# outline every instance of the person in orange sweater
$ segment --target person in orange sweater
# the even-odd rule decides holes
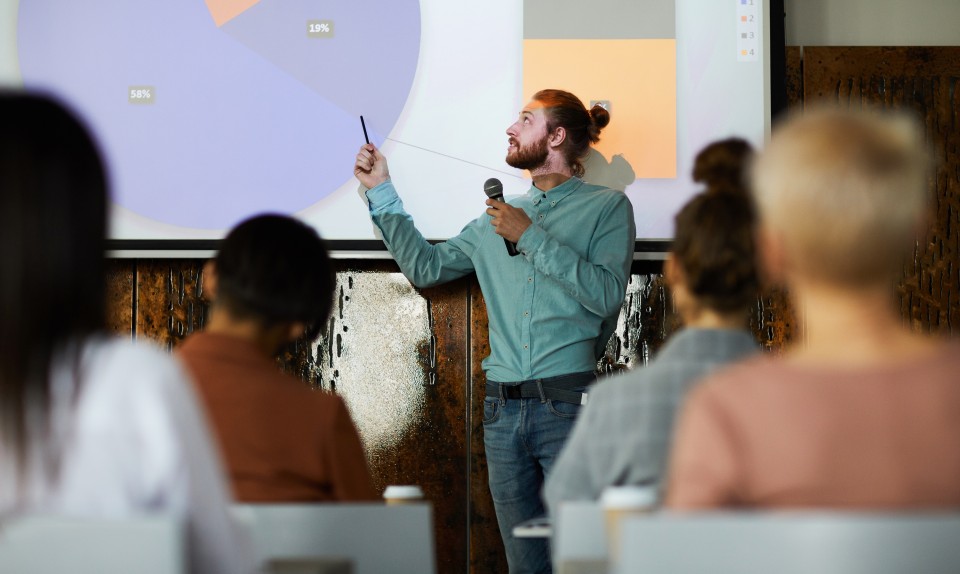
[[[242,222],[227,235],[216,258],[206,264],[203,277],[205,294],[212,302],[205,330],[190,336],[176,352],[192,375],[216,433],[228,469],[235,499],[240,502],[310,502],[376,499],[360,438],[343,400],[334,394],[313,390],[298,379],[281,371],[275,359],[282,349],[303,335],[314,338],[326,321],[332,305],[335,279],[326,249],[316,231],[293,218],[277,215],[261,215]]]
[[[903,263],[927,220],[927,161],[918,126],[900,117],[863,112],[809,111],[775,131],[768,147],[759,156],[754,175],[754,192],[760,213],[759,246],[767,272],[787,286],[804,333],[781,357],[759,357],[712,376],[690,394],[676,433],[666,505],[674,509],[741,508],[917,509],[960,508],[960,345],[911,331],[895,304],[895,287]]]

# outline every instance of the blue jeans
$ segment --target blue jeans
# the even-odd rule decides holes
[[[484,439],[490,489],[505,550],[510,574],[548,574],[552,572],[549,548],[546,539],[513,538],[512,528],[521,521],[546,515],[540,495],[544,480],[560,453],[579,413],[580,405],[551,400],[544,397],[536,398],[504,399],[501,394],[500,398],[486,397],[484,404]],[[582,390],[596,378],[593,372],[565,376],[583,378],[583,385],[573,390]],[[545,387],[549,385],[549,379],[543,379]]]

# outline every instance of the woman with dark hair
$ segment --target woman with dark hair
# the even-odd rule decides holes
[[[184,520],[192,572],[248,572],[253,565],[228,515],[229,500],[217,454],[187,380],[178,363],[161,351],[108,337],[105,332],[105,268],[104,257],[108,181],[98,149],[87,130],[70,111],[49,97],[0,91],[0,259],[3,263],[0,299],[0,515],[11,517],[32,513],[114,518],[149,512],[170,513]]]
[[[740,194],[745,189],[747,177],[746,171],[754,155],[753,149],[749,142],[740,138],[732,137],[709,144],[698,153],[692,172],[693,180],[712,190],[727,190]]]
[[[589,400],[544,487],[543,498],[552,513],[563,500],[598,500],[606,486],[655,485],[659,487],[664,478],[671,442],[674,416],[685,394],[706,374],[720,366],[748,356],[759,348],[746,327],[747,312],[759,289],[753,234],[753,208],[742,183],[742,173],[751,153],[743,153],[743,140],[727,140],[710,145],[696,157],[694,178],[707,184],[707,189],[690,200],[676,216],[674,246],[664,265],[664,273],[684,328],[676,332],[648,365],[599,384],[590,392]]]

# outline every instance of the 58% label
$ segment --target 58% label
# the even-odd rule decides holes
[[[132,104],[152,104],[155,102],[156,92],[155,88],[152,86],[130,86],[128,90],[128,102]]]

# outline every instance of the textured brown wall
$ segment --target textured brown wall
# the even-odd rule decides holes
[[[439,572],[506,572],[506,568],[487,485],[481,426],[483,379],[480,361],[489,351],[484,303],[474,277],[420,291],[410,286],[392,262],[338,261],[338,298],[328,329],[315,341],[303,341],[281,361],[281,366],[316,387],[334,391],[344,396],[359,426],[377,485],[420,483],[435,506]],[[928,138],[940,164],[930,183],[935,197],[935,220],[918,243],[914,259],[906,262],[900,293],[904,318],[920,330],[951,333],[959,312],[960,232],[958,133],[958,49],[788,48],[787,55],[788,98],[794,108],[821,96],[854,106],[863,100],[916,110],[924,117]],[[116,260],[110,265],[111,326],[117,333],[155,340],[170,349],[203,323],[202,260]],[[615,337],[608,347],[608,362],[612,367],[643,364],[654,353],[677,324],[657,263],[636,263]],[[800,332],[785,293],[764,293],[751,314],[750,325],[765,348],[775,353]]]
[[[936,167],[929,180],[933,209],[930,224],[917,242],[913,259],[905,262],[903,277],[899,292],[903,317],[918,331],[952,334],[960,317],[958,277],[960,259],[960,121],[960,47],[907,48],[860,47],[808,47],[803,50],[803,98],[806,105],[823,100],[855,109],[865,105],[911,111],[922,120],[927,142],[936,161]]]

